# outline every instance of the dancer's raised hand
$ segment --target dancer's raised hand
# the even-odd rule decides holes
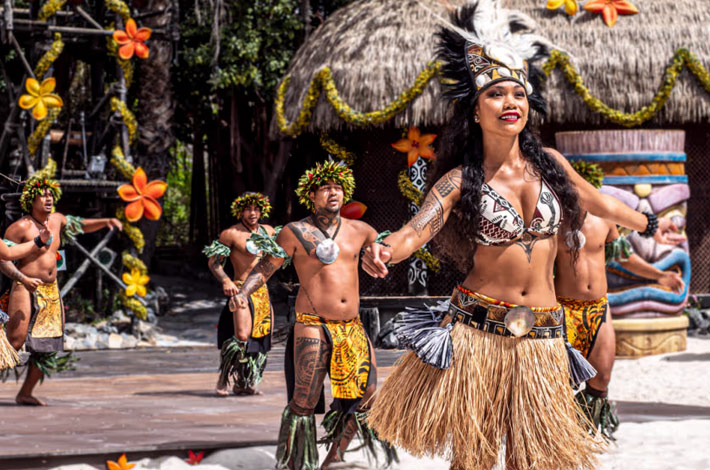
[[[384,278],[389,273],[386,265],[391,259],[391,250],[390,248],[378,243],[372,243],[364,249],[364,252],[362,258],[362,267],[367,273],[373,277],[380,278]]]
[[[43,243],[47,244],[50,239],[51,239],[52,235],[48,225],[48,221],[45,221],[42,225],[40,229],[39,234],[40,239]]]

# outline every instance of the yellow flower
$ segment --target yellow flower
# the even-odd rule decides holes
[[[140,269],[132,268],[130,273],[123,273],[122,277],[123,281],[127,286],[125,290],[126,296],[131,297],[137,294],[139,296],[143,297],[146,295],[147,291],[145,286],[150,280],[149,276],[141,273]]]
[[[564,5],[565,12],[570,16],[575,15],[578,11],[578,5],[577,0],[547,0],[547,9],[551,10],[555,10],[559,8]]]
[[[26,83],[26,89],[29,94],[21,95],[19,100],[19,104],[22,109],[32,109],[32,113],[35,119],[39,121],[44,119],[47,115],[49,108],[59,108],[63,106],[63,101],[58,95],[51,93],[55,90],[56,83],[55,78],[51,77],[42,81],[41,85],[35,78],[27,78]]]

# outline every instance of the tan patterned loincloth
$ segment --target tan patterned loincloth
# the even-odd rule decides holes
[[[64,324],[63,307],[56,279],[53,283],[41,283],[34,292],[29,293],[31,297],[31,314],[25,346],[28,352],[54,352],[63,351],[63,336]],[[0,296],[0,309],[7,311],[9,305],[10,289]]]
[[[581,352],[586,357],[588,357],[594,346],[599,331],[606,318],[606,314],[608,307],[607,297],[605,296],[599,299],[586,301],[562,297],[557,297],[558,302],[563,306],[565,313],[565,323],[567,338],[574,348]]]
[[[366,391],[371,368],[371,363],[369,342],[363,326],[359,317],[346,321],[340,321],[328,320],[316,315],[308,313],[296,313],[296,321],[307,326],[323,326],[331,338],[332,348],[330,363],[330,376],[332,396],[337,399],[358,399],[363,397]]]

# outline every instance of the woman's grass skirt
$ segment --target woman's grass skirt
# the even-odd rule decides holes
[[[584,416],[575,401],[571,386],[567,355],[563,339],[538,339],[505,337],[483,332],[457,322],[451,332],[454,350],[454,361],[450,368],[443,370],[424,364],[411,352],[404,355],[380,389],[369,416],[369,424],[380,437],[418,457],[439,455],[452,461],[452,470],[488,470],[495,464],[505,437],[507,466],[516,470],[595,469],[596,454],[603,449],[603,443],[588,433]]]

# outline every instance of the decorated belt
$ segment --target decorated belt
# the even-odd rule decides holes
[[[448,313],[454,323],[459,322],[485,332],[502,336],[510,336],[540,339],[563,338],[563,323],[564,309],[560,306],[545,308],[520,306],[496,300],[474,292],[460,286],[455,289],[450,302]]]

